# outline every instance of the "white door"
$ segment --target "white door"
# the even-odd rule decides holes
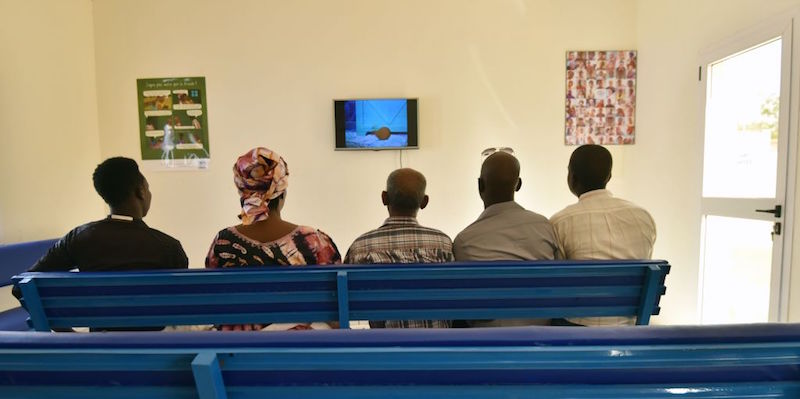
[[[791,204],[787,199],[787,182],[794,181],[794,171],[788,167],[790,160],[789,142],[795,142],[789,133],[792,38],[792,20],[781,24],[774,24],[744,34],[704,55],[700,72],[705,99],[704,130],[704,158],[702,194],[700,292],[699,300],[701,323],[707,324],[761,322],[785,320],[787,314],[789,257],[784,253],[791,243],[784,244],[788,229],[787,207]]]

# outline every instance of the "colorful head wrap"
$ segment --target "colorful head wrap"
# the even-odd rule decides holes
[[[269,217],[269,202],[285,193],[288,185],[288,166],[281,156],[270,150],[262,147],[257,147],[239,157],[233,167],[234,175],[234,181],[240,196],[242,212],[239,216],[245,226],[258,221],[265,220]]]

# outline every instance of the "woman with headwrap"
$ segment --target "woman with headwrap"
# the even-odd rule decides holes
[[[242,210],[239,216],[242,224],[224,229],[218,232],[212,243],[205,262],[207,268],[245,267],[269,265],[280,266],[291,266],[313,264],[341,264],[341,256],[336,246],[328,235],[312,227],[295,225],[281,218],[281,213],[285,200],[289,174],[286,162],[276,153],[261,146],[251,150],[238,158],[233,168],[234,174],[234,181],[239,193]],[[222,326],[222,330],[260,330],[264,325],[247,325],[245,326]],[[297,325],[294,329],[305,329],[308,325]]]

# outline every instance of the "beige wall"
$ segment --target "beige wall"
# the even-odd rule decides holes
[[[91,181],[91,172],[99,160],[100,153],[98,140],[92,6],[90,0],[50,1],[22,1],[0,0],[0,244],[59,237],[78,224],[103,215],[102,201],[94,194]],[[0,295],[0,308],[8,296]]]
[[[430,206],[420,214],[420,221],[454,236],[483,210],[475,187],[482,149],[491,146],[513,146],[523,164],[521,203],[548,216],[573,200],[566,186],[566,163],[571,148],[562,146],[565,50],[635,48],[635,1],[427,1],[301,1],[210,2],[180,1],[95,1],[98,91],[102,156],[122,154],[138,158],[135,79],[148,77],[205,76],[207,81],[212,167],[208,172],[149,173],[154,202],[148,223],[181,239],[193,266],[201,266],[212,237],[220,228],[237,223],[238,201],[230,170],[235,157],[256,145],[268,146],[285,156],[291,173],[285,217],[294,222],[311,225],[330,233],[343,253],[357,235],[380,225],[386,214],[379,197],[388,173],[399,166],[398,152],[334,152],[332,98],[419,96],[420,149],[403,153],[404,165],[419,169],[428,177]],[[613,187],[624,193],[625,170],[619,169]],[[623,160],[635,148],[614,150]]]

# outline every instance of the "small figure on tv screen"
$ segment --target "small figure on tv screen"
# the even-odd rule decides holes
[[[373,134],[380,140],[387,140],[391,136],[391,132],[389,128],[384,126],[374,131],[368,132],[368,134]]]

